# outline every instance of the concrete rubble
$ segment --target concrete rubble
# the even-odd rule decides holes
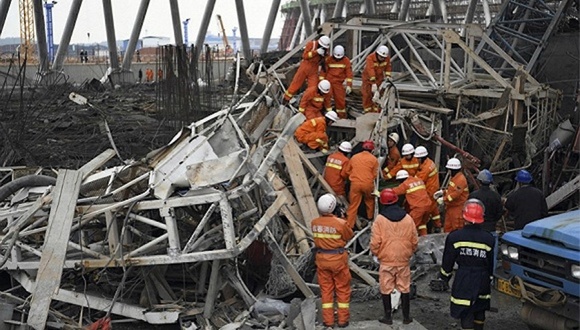
[[[298,47],[272,65],[252,64],[246,73],[254,83],[245,95],[234,97],[232,104],[179,130],[168,144],[136,160],[122,160],[112,167],[104,167],[120,153],[111,148],[75,170],[61,169],[50,176],[27,173],[19,168],[2,169],[12,181],[0,187],[0,235],[1,269],[7,273],[13,286],[0,294],[13,321],[3,321],[17,326],[26,324],[34,328],[78,328],[110,316],[114,322],[139,321],[154,325],[178,323],[182,329],[314,329],[317,316],[316,298],[319,292],[310,251],[312,244],[310,223],[317,215],[315,199],[323,193],[332,191],[320,174],[324,165],[318,154],[305,154],[292,135],[305,118],[293,107],[279,104],[288,59],[302,48]],[[321,29],[336,40],[345,35],[350,41],[359,30],[379,34],[376,42],[352,57],[355,71],[360,71],[365,56],[379,43],[389,44],[395,53],[394,87],[387,90],[380,102],[384,112],[376,114],[357,113],[357,90],[348,106],[355,119],[341,120],[329,131],[334,144],[348,138],[353,144],[369,138],[384,146],[387,129],[397,129],[432,146],[437,164],[448,155],[459,154],[472,174],[476,168],[488,167],[506,183],[519,168],[534,168],[533,161],[550,144],[560,93],[536,81],[529,73],[503,54],[518,72],[512,79],[501,76],[473,51],[473,39],[480,38],[494,49],[494,43],[475,25],[410,23],[403,25],[374,19],[356,18],[346,23],[325,23]],[[349,243],[353,281],[353,301],[378,297],[378,269],[368,250],[370,223],[362,217],[353,240]],[[422,237],[413,264],[413,279],[417,279],[441,262],[444,233]],[[567,199],[578,181],[560,178],[545,183],[553,186],[552,207]],[[569,137],[561,152],[573,143]]]

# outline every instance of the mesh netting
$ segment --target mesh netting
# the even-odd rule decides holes
[[[267,295],[274,297],[282,297],[295,292],[297,288],[293,280],[287,272],[280,260],[280,257],[277,256],[272,259],[268,282],[266,283],[265,290]],[[299,274],[304,278],[306,274],[313,272],[315,270],[315,266],[313,260],[312,252],[310,250],[296,258],[290,260],[292,264]]]

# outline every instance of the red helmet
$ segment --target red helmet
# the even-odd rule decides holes
[[[393,189],[388,188],[381,190],[380,197],[380,203],[386,205],[390,205],[396,203],[398,200],[398,196]]]
[[[485,208],[483,204],[480,200],[472,198],[466,201],[463,208],[462,214],[464,219],[474,224],[479,224],[484,222],[484,216]]]
[[[375,147],[374,142],[371,140],[365,140],[362,144],[362,149],[370,151],[373,151]]]

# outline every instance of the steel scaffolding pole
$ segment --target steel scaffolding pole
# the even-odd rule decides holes
[[[178,3],[177,0],[170,0],[170,5],[172,20],[173,25],[174,35],[176,46],[182,46],[183,44],[183,37],[181,29],[181,22]]]
[[[73,31],[77,20],[81,5],[83,0],[74,0],[71,5],[68,16],[58,48],[55,57],[54,61],[52,65],[52,70],[59,71],[61,70],[68,51],[68,46],[69,46]]]
[[[242,42],[243,52],[245,58],[248,63],[252,58],[252,54],[250,45],[247,25],[246,20],[245,12],[243,4],[243,0],[236,0],[235,3],[238,17],[238,21],[240,30],[240,34]]]
[[[123,70],[126,71],[130,70],[133,56],[139,37],[148,8],[150,0],[142,0],[140,4],[130,37],[124,57],[122,67]]]
[[[48,54],[47,45],[45,25],[44,17],[42,0],[33,0],[33,6],[35,21],[35,26],[37,37],[37,46],[39,65],[39,72],[47,72],[49,68]]]
[[[345,0],[337,0],[333,15],[333,19],[334,18],[342,17],[342,12],[345,4]]]
[[[2,33],[2,32],[7,16],[7,14],[9,10],[11,2],[11,0],[1,0],[0,3],[0,37]]]
[[[376,12],[375,4],[373,0],[365,0],[366,12],[366,13],[370,15],[374,15]]]
[[[298,43],[299,45],[300,36],[300,32],[302,29],[303,21],[304,19],[302,13],[299,16],[291,41],[290,45],[290,49],[293,49]]]
[[[260,51],[262,55],[268,51],[268,46],[270,41],[273,28],[278,12],[281,0],[273,0],[272,3],[263,36]]]
[[[194,60],[198,60],[204,44],[205,38],[213,10],[215,6],[216,0],[207,0],[206,6],[204,14],[196,40],[195,49]]]
[[[119,69],[119,61],[118,59],[115,32],[111,1],[112,0],[103,0],[103,7],[105,22],[108,46],[109,50],[110,66],[113,70]]]
[[[398,20],[402,21],[406,21],[407,19],[410,2],[412,0],[402,0],[401,9],[399,13]]]
[[[313,31],[312,24],[312,20],[309,5],[308,0],[300,0],[300,3],[301,11],[303,19],[303,23],[305,30],[306,35],[311,35]]]

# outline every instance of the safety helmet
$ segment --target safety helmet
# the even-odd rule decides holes
[[[324,35],[320,37],[318,41],[319,46],[324,47],[322,48],[328,49],[330,45],[330,38]]]
[[[376,53],[379,55],[383,57],[387,57],[389,55],[389,51],[388,47],[384,45],[381,45],[377,48]]]
[[[453,170],[457,170],[461,169],[461,163],[459,159],[455,158],[451,158],[447,161],[446,168],[449,169]]]
[[[396,203],[398,200],[398,196],[393,189],[389,188],[388,188],[381,190],[380,197],[380,203],[384,205],[390,205]]]
[[[325,113],[325,117],[335,122],[338,120],[338,116],[336,112],[334,111],[329,111]]]
[[[365,140],[362,144],[362,149],[370,151],[373,151],[375,147],[374,142],[371,140]]]
[[[407,155],[413,154],[415,151],[415,149],[413,145],[411,144],[404,144],[402,148],[401,154],[404,156]]]
[[[399,135],[395,132],[388,134],[388,138],[394,141],[396,145],[399,141]]]
[[[324,79],[325,80],[321,80],[318,84],[318,88],[321,92],[325,94],[329,93],[331,86],[330,82],[328,80]]]
[[[401,179],[405,179],[409,177],[409,173],[405,170],[399,170],[396,174],[396,178],[397,180]]]
[[[526,184],[530,183],[533,179],[531,174],[526,170],[519,170],[516,174],[516,178],[514,179],[518,182],[524,183]]]
[[[418,158],[426,157],[428,156],[428,152],[426,148],[423,146],[419,146],[415,149],[414,154],[414,156]]]
[[[493,178],[492,174],[489,170],[485,169],[481,170],[477,176],[477,179],[483,183],[484,184],[489,184],[493,182]]]
[[[484,222],[484,218],[485,208],[482,202],[477,199],[473,198],[466,201],[462,211],[462,215],[465,220],[470,222],[474,224],[479,224]]]
[[[334,210],[336,206],[337,202],[335,197],[331,194],[327,193],[328,194],[323,195],[318,199],[317,204],[318,211],[322,214],[331,214]]]
[[[334,47],[333,52],[333,56],[338,59],[340,59],[344,57],[345,53],[344,47],[340,45],[338,45]]]
[[[344,152],[349,153],[352,151],[352,146],[350,142],[346,141],[345,141],[341,143],[338,148],[339,150]]]

